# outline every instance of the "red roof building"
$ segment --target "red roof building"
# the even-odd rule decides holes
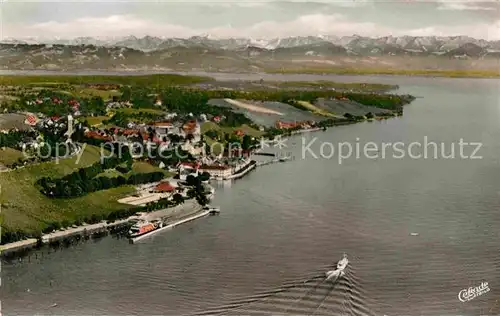
[[[97,139],[107,141],[112,141],[112,138],[110,136],[106,136],[99,133],[100,132],[93,131],[89,131],[85,133],[85,136],[89,138]]]
[[[190,121],[186,123],[182,126],[183,131],[187,134],[191,133],[191,134],[195,132],[197,126],[197,122],[193,120]]]
[[[182,167],[186,168],[197,169],[200,167],[199,163],[195,162],[180,162],[178,165],[178,167]]]
[[[231,176],[232,172],[232,168],[230,166],[226,165],[201,165],[198,171],[202,173],[205,172],[209,173],[212,177],[216,177],[225,178]]]
[[[161,193],[173,192],[175,191],[175,187],[174,187],[167,181],[163,182],[161,182],[155,187],[154,192]]]
[[[238,137],[242,137],[246,134],[241,130],[235,130],[234,132]]]
[[[311,122],[306,121],[294,122],[285,122],[277,120],[275,126],[279,129],[287,129],[299,127],[307,128],[310,127]]]
[[[168,121],[163,121],[165,122],[156,122],[149,124],[150,126],[164,128],[169,128],[173,126],[173,124],[172,123]]]

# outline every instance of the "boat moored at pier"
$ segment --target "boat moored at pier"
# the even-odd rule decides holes
[[[163,226],[163,222],[159,220],[154,220],[150,221],[144,220],[140,220],[134,224],[130,229],[128,233],[129,238],[135,238],[152,232],[162,227]]]

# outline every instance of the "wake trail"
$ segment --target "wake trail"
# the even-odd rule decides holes
[[[321,282],[313,286],[313,288],[309,289],[305,294],[291,302],[291,304],[282,312],[285,313],[291,309],[292,309],[297,306],[296,305],[309,296],[311,296],[316,293],[316,292],[320,287],[326,280],[322,280]]]

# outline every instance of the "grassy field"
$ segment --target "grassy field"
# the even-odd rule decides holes
[[[213,130],[218,132],[222,138],[225,134],[233,134],[235,130],[240,130],[244,132],[244,133],[248,135],[256,138],[261,137],[264,133],[249,126],[245,124],[239,127],[221,127],[217,124],[213,122],[204,122],[201,126],[201,132],[202,134],[208,131]],[[205,141],[211,148],[213,153],[217,155],[221,153],[224,147],[220,143],[217,145],[215,140],[209,137],[204,136]]]
[[[91,88],[86,88],[76,87],[76,92],[72,94],[79,97],[87,98],[96,96],[100,97],[104,100],[111,100],[113,96],[120,96],[121,94],[122,93],[116,90],[102,90]]]
[[[0,185],[2,189],[0,199],[2,206],[2,227],[9,229],[19,229],[27,231],[35,231],[43,229],[46,222],[68,220],[72,221],[82,217],[86,217],[96,214],[108,214],[112,211],[125,208],[125,206],[115,201],[120,198],[134,192],[134,186],[125,186],[92,193],[86,196],[74,199],[50,199],[41,194],[34,185],[37,179],[45,176],[58,177],[71,173],[78,168],[90,165],[100,159],[100,149],[93,146],[87,146],[77,165],[77,156],[57,162],[49,162],[31,166],[0,174]]]
[[[62,76],[58,75],[32,76],[0,76],[0,86],[14,86],[35,84],[39,85],[42,84],[47,86],[65,84],[79,85],[97,83],[101,83],[127,85],[156,86],[163,86],[180,85],[210,82],[214,81],[214,79],[209,77],[195,76],[187,76],[171,74],[156,74],[154,75],[131,75],[127,76],[109,75],[101,75],[97,76],[89,75],[66,75]]]
[[[11,148],[0,148],[0,164],[6,165],[10,165],[11,164],[18,161],[19,158],[23,158],[24,156],[22,152]]]
[[[143,173],[160,172],[164,172],[166,176],[171,176],[172,174],[165,170],[158,167],[152,165],[146,162],[134,162],[132,166],[132,172],[135,173]]]
[[[265,73],[288,74],[325,74],[348,75],[392,75],[415,76],[443,77],[458,78],[496,78],[500,77],[500,71],[498,70],[487,71],[475,70],[443,70],[421,69],[407,70],[409,69],[389,69],[367,68],[360,69],[352,68],[343,68],[315,67],[313,68],[299,68],[277,69],[266,69]]]
[[[98,175],[99,176],[103,175],[109,177],[115,177],[122,176],[126,178],[134,174],[142,173],[163,172],[167,178],[168,177],[173,176],[173,174],[165,170],[158,167],[152,165],[146,162],[134,162],[132,166],[132,170],[128,173],[124,174],[120,172],[115,169],[109,169]]]
[[[201,126],[201,132],[202,134],[210,130],[213,130],[226,133],[227,134],[231,134],[235,132],[236,130],[240,130],[246,134],[253,137],[261,137],[264,133],[249,126],[245,124],[239,127],[221,127],[217,124],[213,122],[204,122]]]
[[[135,114],[143,112],[143,113],[160,114],[166,114],[164,113],[166,112],[160,109],[146,108],[138,108],[140,109],[132,108],[122,108],[113,110],[111,110],[117,113],[131,114]]]
[[[83,118],[85,121],[86,119],[90,126],[96,126],[102,124],[102,122],[109,119],[109,117],[107,116],[88,116]]]

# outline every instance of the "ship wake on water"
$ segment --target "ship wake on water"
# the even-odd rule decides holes
[[[369,301],[363,292],[360,282],[355,275],[355,270],[352,266],[347,270],[338,272],[338,276],[334,278],[325,277],[325,270],[332,272],[331,266],[305,280],[298,280],[285,283],[281,287],[237,300],[229,304],[205,310],[195,315],[274,315],[350,315],[363,316],[374,315],[369,306]]]

